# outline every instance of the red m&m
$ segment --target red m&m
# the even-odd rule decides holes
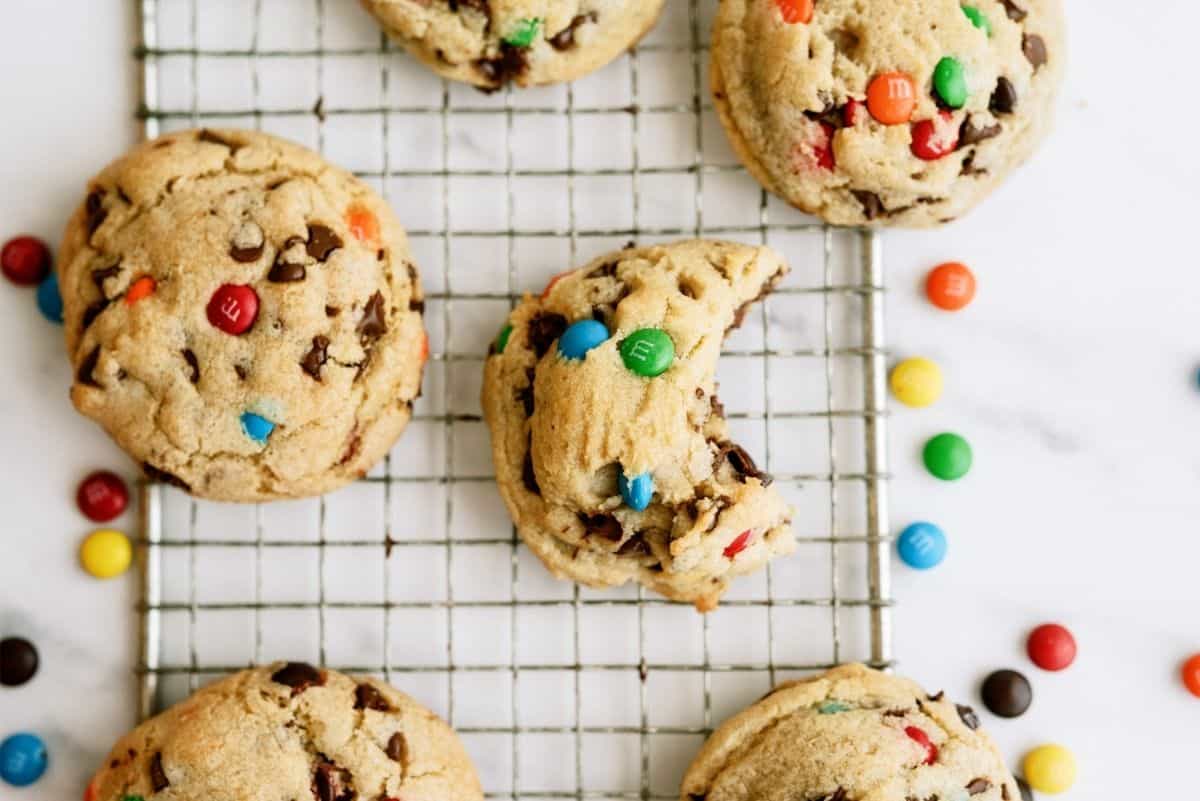
[[[921,729],[914,726],[909,726],[904,729],[905,734],[924,749],[926,754],[922,764],[931,765],[935,763],[938,757],[938,749],[936,745],[932,743],[927,734]]]
[[[959,140],[958,128],[954,123],[953,115],[947,111],[941,111],[935,118],[915,123],[912,127],[911,151],[917,157],[926,161],[934,161],[952,153],[957,149]]]
[[[226,284],[218,288],[207,305],[207,318],[213,326],[231,335],[240,335],[250,330],[256,319],[259,307],[259,299],[250,286]]]
[[[814,0],[775,0],[777,6],[784,22],[790,24],[806,24],[811,21],[814,11]]]
[[[87,476],[79,486],[76,497],[78,508],[89,519],[96,522],[108,522],[122,514],[127,507],[129,495],[125,482],[117,475],[108,471],[98,471]]]
[[[746,548],[750,541],[752,534],[752,530],[746,530],[740,534],[724,549],[723,554],[725,557],[732,560],[735,556]]]
[[[1037,627],[1030,633],[1027,643],[1027,650],[1029,657],[1033,663],[1044,670],[1053,671],[1063,670],[1072,664],[1077,654],[1077,643],[1069,630],[1059,624],[1044,624]]]
[[[39,284],[48,274],[51,266],[51,256],[48,247],[40,240],[31,236],[19,236],[7,242],[0,251],[0,268],[9,280],[19,285],[32,286]]]

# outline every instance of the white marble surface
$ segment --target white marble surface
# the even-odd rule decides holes
[[[1200,701],[1185,694],[1176,676],[1181,658],[1200,649],[1197,521],[1200,517],[1200,394],[1191,378],[1200,358],[1196,319],[1200,272],[1193,247],[1200,169],[1188,132],[1200,127],[1200,108],[1187,97],[1192,50],[1184,37],[1200,23],[1200,9],[1185,0],[1164,0],[1144,10],[1116,0],[1070,0],[1071,66],[1057,133],[1035,160],[978,212],[941,232],[887,234],[889,337],[896,354],[928,354],[942,364],[947,380],[946,397],[930,411],[893,410],[893,523],[930,518],[947,528],[952,548],[945,566],[926,576],[896,568],[896,650],[904,672],[965,699],[986,670],[1005,664],[1025,669],[1035,681],[1036,705],[1020,720],[988,723],[1012,760],[1040,741],[1060,741],[1076,750],[1082,771],[1072,798],[1184,797],[1193,791],[1200,731]],[[0,341],[6,343],[0,397],[0,475],[6,518],[0,574],[0,633],[29,635],[41,649],[44,667],[24,689],[0,691],[0,733],[29,728],[48,736],[55,761],[49,776],[25,791],[4,786],[0,798],[34,801],[77,797],[97,757],[132,721],[133,588],[131,582],[96,583],[73,566],[76,544],[86,529],[70,502],[75,480],[92,465],[124,463],[98,430],[72,413],[64,392],[70,378],[56,339],[25,294],[0,291]],[[0,63],[0,233],[29,230],[53,241],[86,176],[134,138],[130,3],[113,0],[59,0],[51,21],[41,0],[7,0]],[[918,291],[925,270],[947,257],[971,262],[981,282],[977,303],[958,316],[936,313]],[[1082,646],[1078,664],[1063,675],[1040,674],[1021,657],[1022,634],[1047,618],[1072,626]],[[954,486],[924,476],[918,450],[926,435],[956,429],[970,438],[978,459],[972,475]]]

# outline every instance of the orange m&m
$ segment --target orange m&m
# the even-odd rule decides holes
[[[947,262],[936,267],[929,274],[926,281],[926,293],[932,305],[947,311],[957,311],[967,306],[973,300],[976,290],[976,281],[974,275],[966,265],[956,262]]]
[[[151,276],[142,276],[134,281],[129,287],[124,298],[126,304],[131,305],[153,294],[156,289],[156,282]]]
[[[1183,683],[1190,693],[1199,698],[1200,698],[1200,653],[1197,653],[1185,662],[1182,669],[1182,675]]]
[[[379,243],[380,234],[379,221],[373,213],[364,207],[356,205],[349,208],[345,215],[345,221],[353,236],[361,242],[370,243]]]
[[[814,0],[776,0],[776,4],[785,23],[792,24],[800,23],[805,25],[811,21],[814,11]]]
[[[907,123],[911,118],[915,108],[917,99],[916,85],[911,77],[905,73],[896,71],[881,74],[872,79],[867,89],[867,108],[871,115],[881,123],[890,125]]]

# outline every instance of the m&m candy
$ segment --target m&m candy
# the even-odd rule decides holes
[[[607,340],[610,335],[606,325],[594,319],[584,319],[571,324],[563,333],[558,342],[558,353],[565,358],[576,360],[583,359],[587,353]]]
[[[975,6],[965,5],[961,7],[964,14],[972,24],[973,26],[982,31],[989,37],[992,35],[992,28],[989,18]]]
[[[129,494],[125,482],[117,475],[108,471],[97,471],[87,476],[79,485],[76,496],[77,505],[81,512],[90,520],[101,523],[111,521],[123,513],[128,504]]]
[[[147,276],[143,276],[132,282],[125,294],[124,300],[127,305],[132,305],[141,300],[153,294],[156,289],[156,281],[151,277]]]
[[[652,476],[648,473],[643,473],[628,479],[623,470],[618,477],[618,487],[620,495],[627,506],[634,511],[643,511],[649,506],[654,492],[654,486]]]
[[[918,522],[910,525],[903,530],[897,540],[897,550],[902,561],[911,568],[925,570],[936,566],[944,560],[947,549],[946,536],[940,527],[928,522]]]
[[[1196,653],[1184,663],[1181,672],[1183,684],[1193,696],[1200,698],[1200,653]]]
[[[644,328],[634,332],[622,341],[619,348],[620,354],[627,369],[642,377],[657,377],[668,369],[674,361],[675,349],[673,341],[666,332],[655,328]]]
[[[939,752],[937,747],[923,730],[914,726],[909,726],[904,729],[905,734],[925,750],[925,756],[923,760],[923,764],[928,765],[934,764],[937,760]]]
[[[1069,630],[1059,624],[1044,624],[1035,628],[1030,634],[1027,641],[1027,652],[1031,660],[1036,666],[1049,671],[1060,671],[1070,666],[1075,659],[1077,652],[1076,641]]]
[[[86,571],[93,576],[100,579],[109,579],[123,574],[129,567],[132,561],[132,546],[129,539],[119,531],[102,529],[94,532],[85,539],[80,549],[80,560]]]
[[[911,135],[911,152],[917,157],[926,161],[934,161],[952,153],[957,149],[959,140],[959,126],[954,124],[953,115],[947,111],[941,111],[935,118],[918,122],[913,125]]]
[[[1067,791],[1074,784],[1077,774],[1077,766],[1073,754],[1062,745],[1048,744],[1037,747],[1027,754],[1023,761],[1023,770],[1025,779],[1034,790],[1050,794],[1057,794]]]
[[[536,39],[541,25],[541,18],[523,18],[518,21],[503,39],[506,44],[520,48],[530,47]]]
[[[6,242],[0,252],[0,269],[9,280],[16,284],[24,286],[32,286],[40,284],[50,272],[51,264],[51,257],[49,249],[41,240],[31,236],[20,236]]]
[[[259,307],[259,301],[257,295],[251,287],[244,285],[225,284],[218,288],[211,298],[206,309],[208,320],[213,326],[226,333],[233,335],[240,335],[250,330],[256,319]]]
[[[250,412],[244,412],[240,419],[244,433],[251,439],[258,443],[265,443],[269,438],[275,427],[275,423],[257,414]]]
[[[923,450],[923,461],[928,471],[937,478],[948,481],[957,480],[969,472],[973,459],[972,449],[967,441],[960,435],[948,432],[937,435],[928,440]]]
[[[63,324],[63,302],[60,293],[58,279],[55,274],[51,274],[38,285],[36,292],[36,299],[39,310],[46,319],[57,324]]]
[[[926,280],[926,294],[931,303],[938,308],[947,311],[957,311],[969,305],[975,296],[976,282],[974,275],[966,265],[958,262],[946,262],[934,268],[929,274]]]
[[[811,21],[814,11],[814,0],[774,0],[784,22],[790,24],[806,24]]]
[[[951,57],[944,57],[936,65],[933,76],[933,82],[935,93],[943,106],[953,109],[958,109],[964,106],[968,96],[968,92],[965,68],[958,59]]]
[[[911,118],[916,105],[917,94],[915,83],[910,76],[902,72],[888,72],[879,75],[872,79],[867,88],[867,107],[870,114],[879,122],[887,125],[907,123]]]
[[[379,222],[376,216],[368,209],[362,206],[355,205],[350,207],[345,213],[345,221],[352,235],[358,240],[365,243],[375,243],[379,241],[380,233]]]
[[[24,638],[16,637],[8,637],[0,641],[0,685],[15,687],[26,683],[36,674],[39,664],[39,655],[33,644]]]
[[[1032,688],[1025,676],[1014,670],[1003,669],[995,671],[984,680],[981,690],[982,699],[988,710],[1000,717],[1007,718],[1019,717],[1027,711],[1032,701]]]
[[[900,402],[910,407],[919,408],[931,405],[942,395],[943,381],[940,369],[933,361],[919,357],[915,357],[903,361],[893,369],[890,379],[890,385],[893,393]]]
[[[31,733],[17,733],[8,737],[0,743],[0,779],[15,787],[25,787],[35,782],[45,773],[48,763],[47,749],[41,739]]]
[[[742,532],[724,549],[723,554],[725,557],[732,560],[749,545],[752,535],[752,530],[747,530]]]
[[[501,330],[493,344],[494,350],[496,354],[502,354],[506,348],[514,327],[510,324],[506,324]]]

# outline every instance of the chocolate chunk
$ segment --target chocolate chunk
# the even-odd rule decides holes
[[[292,696],[297,695],[303,692],[310,686],[323,686],[325,681],[323,673],[307,663],[289,662],[270,677],[272,681],[292,688]]]
[[[769,486],[774,479],[768,474],[759,470],[750,455],[740,446],[734,443],[726,442],[721,445],[718,451],[716,465],[719,466],[721,460],[725,458],[739,475],[743,484],[748,478],[757,478],[764,486]]]
[[[93,270],[92,274],[92,278],[95,284],[100,291],[102,296],[106,296],[104,290],[104,283],[108,278],[113,277],[119,274],[121,270],[120,264],[115,264],[109,267]]]
[[[1015,779],[1022,801],[1033,801],[1034,796],[1030,787],[1026,781],[1021,778],[1017,777]]]
[[[234,363],[234,370],[240,381],[245,381],[249,374],[249,369],[245,365]]]
[[[269,281],[279,283],[303,281],[306,277],[306,267],[304,263],[292,260],[293,256],[289,256],[288,252],[294,243],[289,239],[289,243],[285,244],[284,250],[280,252],[267,276]]]
[[[882,717],[905,717],[909,711],[905,709],[896,708],[887,710],[882,713]]]
[[[306,250],[309,256],[320,262],[324,262],[333,251],[343,247],[343,242],[337,234],[329,228],[320,224],[309,224],[308,229],[308,238]]]
[[[980,777],[974,779],[965,786],[969,796],[972,796],[984,793],[991,787],[991,782],[985,778]]]
[[[492,86],[493,91],[524,74],[528,67],[526,50],[503,42],[500,47],[500,52],[498,56],[476,60],[474,64],[479,71]]]
[[[998,122],[989,125],[977,123],[972,115],[965,118],[960,128],[959,139],[959,147],[965,147],[976,144],[999,135],[1003,128]]]
[[[303,358],[301,362],[302,369],[313,378],[319,380],[321,379],[321,370],[328,357],[327,352],[330,341],[326,336],[318,335],[313,338],[311,350]]]
[[[563,51],[571,49],[575,46],[575,30],[588,22],[597,22],[598,16],[595,11],[575,16],[565,28],[550,38],[549,42],[556,50]]]
[[[0,640],[0,685],[15,687],[26,683],[36,674],[39,663],[39,658],[37,650],[28,640],[17,637],[11,637]]]
[[[534,409],[534,391],[532,382],[517,391],[517,399],[522,403],[526,418],[532,417]]]
[[[327,317],[331,318],[336,317],[340,312],[340,308],[326,305],[325,308],[325,313]]]
[[[543,313],[533,318],[528,324],[528,340],[538,358],[542,357],[549,349],[555,340],[562,335],[567,326],[567,321],[562,315],[551,313]]]
[[[197,136],[197,141],[223,146],[235,152],[242,146],[220,136],[208,129],[202,129]]]
[[[1018,22],[1024,20],[1027,16],[1027,11],[1022,8],[1012,0],[999,0],[1005,8],[1007,16],[1012,20]]]
[[[999,114],[1010,114],[1015,110],[1018,100],[1016,88],[1008,78],[1002,76],[998,80],[989,102],[989,109],[993,112]]]
[[[147,462],[143,462],[142,469],[146,476],[153,481],[167,484],[176,487],[185,491],[190,492],[190,485],[178,477]]]
[[[956,709],[960,718],[965,726],[972,730],[977,730],[980,725],[980,721],[974,710],[969,706],[956,704]]]
[[[625,556],[641,556],[650,554],[650,549],[644,538],[642,533],[639,532],[630,537],[617,551],[618,555]]]
[[[389,739],[386,746],[385,753],[391,760],[402,764],[407,762],[408,754],[408,749],[405,736],[400,732],[395,732]]]
[[[85,385],[95,387],[100,387],[99,383],[94,379],[94,372],[99,360],[101,349],[100,345],[96,345],[84,359],[79,366],[77,373],[77,378],[79,382]]]
[[[1002,801],[1010,801],[1010,795],[1009,790],[1007,784],[1001,784],[1001,797]]]
[[[532,493],[540,496],[540,488],[537,481],[532,460],[531,451],[527,451],[524,459],[522,473],[523,482],[527,490]]]
[[[235,230],[231,238],[230,255],[232,259],[240,263],[252,263],[258,260],[262,255],[265,243],[263,231],[256,223],[247,220]]]
[[[833,793],[813,798],[811,801],[845,801],[846,797],[846,792],[844,788],[839,786]]]
[[[944,690],[939,690],[937,693],[927,696],[931,702],[940,702],[945,696]]]
[[[886,213],[886,210],[881,199],[876,193],[863,190],[851,190],[851,193],[861,205],[865,216],[867,220],[874,220]]]
[[[189,368],[189,381],[194,384],[198,383],[200,376],[200,370],[197,357],[191,349],[186,348],[182,351],[182,355]]]
[[[607,514],[587,515],[581,513],[578,518],[583,525],[588,536],[598,536],[613,542],[619,542],[623,535],[622,525],[614,516]]]
[[[1022,40],[1022,51],[1027,59],[1034,68],[1035,71],[1043,65],[1047,63],[1048,58],[1048,54],[1044,39],[1040,35],[1034,34],[1024,34]]]
[[[1032,688],[1027,679],[1017,671],[1009,670],[998,670],[989,675],[985,680],[981,689],[981,696],[988,710],[1001,717],[1010,718],[1018,717],[1028,709],[1032,700]]]
[[[363,316],[356,328],[360,341],[365,345],[369,342],[377,339],[387,332],[387,327],[385,318],[386,308],[384,300],[381,293],[378,291],[371,296],[364,308]]]
[[[107,217],[108,213],[103,206],[103,201],[104,193],[100,189],[89,193],[86,199],[85,206],[86,223],[89,239],[94,233],[101,226]]]
[[[321,761],[316,768],[312,784],[312,791],[316,801],[352,801],[357,796],[351,784],[351,777],[349,772],[328,761]]]
[[[106,299],[102,299],[91,304],[86,308],[82,316],[82,325],[81,330],[86,330],[105,309],[109,306],[111,301]]]
[[[357,685],[355,692],[355,709],[370,709],[383,712],[391,711],[391,706],[380,691],[372,685],[364,683]]]
[[[155,753],[150,762],[149,771],[152,787],[154,792],[158,792],[170,786],[170,783],[166,776],[162,763],[162,752]]]
[[[409,310],[420,314],[424,314],[426,306],[425,301],[419,298],[414,298],[409,300]]]
[[[844,127],[845,115],[844,109],[837,106],[831,98],[827,97],[823,97],[824,105],[821,110],[810,110],[803,112],[805,117],[811,120],[822,123],[834,128],[839,128]]]

